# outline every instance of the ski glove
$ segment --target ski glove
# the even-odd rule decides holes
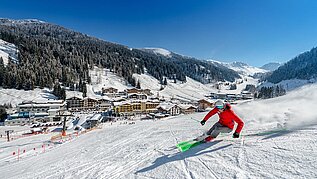
[[[233,138],[239,138],[239,133],[235,132],[233,135]]]
[[[200,125],[203,125],[207,122],[204,120],[203,119],[200,123],[202,124]]]

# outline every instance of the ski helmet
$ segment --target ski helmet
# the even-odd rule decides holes
[[[215,107],[219,109],[223,109],[225,104],[222,100],[218,100],[214,103],[215,105]]]

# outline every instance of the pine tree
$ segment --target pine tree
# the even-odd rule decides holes
[[[83,98],[87,97],[87,88],[86,83],[83,83],[82,90],[83,94]]]
[[[3,59],[4,58],[0,57],[0,86],[3,86],[4,75],[5,73],[5,69],[3,61]]]
[[[57,99],[61,99],[65,100],[66,96],[66,94],[65,90],[61,88],[60,84],[58,82],[54,85],[53,94],[57,97],[59,98]]]
[[[66,92],[64,88],[62,88],[60,94],[61,92],[60,96],[61,94],[61,99],[64,100],[66,99]]]
[[[138,89],[141,89],[140,81],[138,79],[137,84],[136,88]]]
[[[163,85],[167,85],[167,79],[165,77],[164,80]]]
[[[0,122],[4,122],[5,118],[6,120],[7,114],[6,110],[4,106],[0,106]]]

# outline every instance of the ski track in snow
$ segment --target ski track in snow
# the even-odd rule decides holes
[[[142,178],[146,179],[169,178],[217,178],[306,178],[317,178],[316,164],[317,154],[315,150],[317,146],[316,137],[316,126],[311,126],[301,129],[290,131],[276,131],[262,135],[257,126],[248,128],[247,134],[238,139],[232,139],[230,135],[221,135],[214,141],[197,146],[185,152],[179,152],[175,146],[177,142],[191,139],[199,135],[210,127],[214,121],[208,121],[204,128],[196,121],[191,119],[200,119],[207,113],[198,113],[190,115],[186,115],[155,121],[136,121],[136,124],[121,124],[117,122],[112,125],[106,123],[103,128],[87,133],[38,155],[24,158],[19,161],[1,163],[0,170],[4,178],[108,178]],[[32,142],[31,137],[27,142]]]

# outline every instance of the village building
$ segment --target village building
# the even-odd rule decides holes
[[[19,113],[23,112],[27,112],[34,113],[34,118],[43,122],[47,122],[60,121],[60,118],[56,115],[58,115],[60,111],[62,111],[66,110],[66,102],[62,100],[45,100],[41,101],[25,101],[17,105],[17,110]]]
[[[114,102],[114,107],[115,113],[120,114],[120,113],[125,115],[144,114],[145,114],[158,111],[157,110],[156,108],[159,104],[159,102],[151,101],[144,101],[138,100],[140,101],[130,101]]]
[[[41,101],[24,101],[21,103],[17,105],[17,111],[20,112],[29,112],[38,113],[49,112],[47,111],[51,109],[55,109],[64,110],[66,107],[66,102],[62,100],[45,100]]]
[[[111,93],[118,93],[118,89],[111,87],[107,88],[102,88],[102,94]]]
[[[112,102],[108,99],[104,99],[105,98],[101,99],[98,99],[98,108],[97,106],[98,110],[99,111],[107,111],[107,110],[112,108]]]
[[[126,92],[128,91],[119,91],[118,89],[111,87],[109,88],[102,88],[102,96],[106,96],[110,98],[125,97],[126,97],[128,93]]]
[[[152,94],[150,89],[144,89],[130,88],[132,89],[128,89],[126,90],[128,94],[136,93],[140,94],[144,94],[148,96],[152,96],[154,94]]]
[[[157,108],[157,109],[159,113],[173,115],[171,116],[179,115],[181,111],[180,107],[175,104],[160,104]]]
[[[106,97],[100,98],[92,98],[88,97],[84,98],[76,97],[72,97],[67,99],[66,99],[68,110],[73,111],[105,111],[112,107],[112,104],[109,98],[104,98]]]
[[[125,101],[121,101],[123,102],[116,102],[112,103],[114,104],[114,110],[116,114],[121,114],[119,113],[126,114],[130,113],[134,110],[133,109],[131,102]]]
[[[143,91],[141,89],[133,88],[129,89],[127,89],[127,93],[129,94],[134,93],[140,93]]]
[[[254,97],[252,93],[247,91],[243,91],[241,92],[242,98],[242,99],[246,100],[250,99],[254,99],[252,98]]]
[[[30,124],[35,122],[36,121],[34,115],[34,113],[32,112],[18,112],[20,113],[16,113],[9,115],[9,117],[4,121],[4,125],[6,126],[21,125],[23,125]]]
[[[81,109],[84,105],[84,103],[83,98],[75,96],[67,99],[66,100],[68,109],[72,110],[76,110],[77,108],[77,110]]]
[[[197,110],[200,111],[204,111],[208,108],[214,107],[213,106],[213,102],[210,100],[202,99],[198,101],[198,105]]]
[[[178,105],[180,108],[181,113],[186,114],[190,114],[196,112],[197,108],[197,107],[191,105],[185,104],[180,104]]]
[[[17,113],[12,114],[8,115],[8,117],[5,122],[5,125],[23,125],[32,123],[36,121],[43,122],[49,122],[60,121],[60,117],[58,115],[60,112],[66,110],[66,102],[62,100],[45,100],[41,101],[24,101],[21,103],[17,105]]]
[[[139,100],[143,100],[147,99],[147,95],[143,94],[135,93],[130,94],[128,95],[128,99]]]

